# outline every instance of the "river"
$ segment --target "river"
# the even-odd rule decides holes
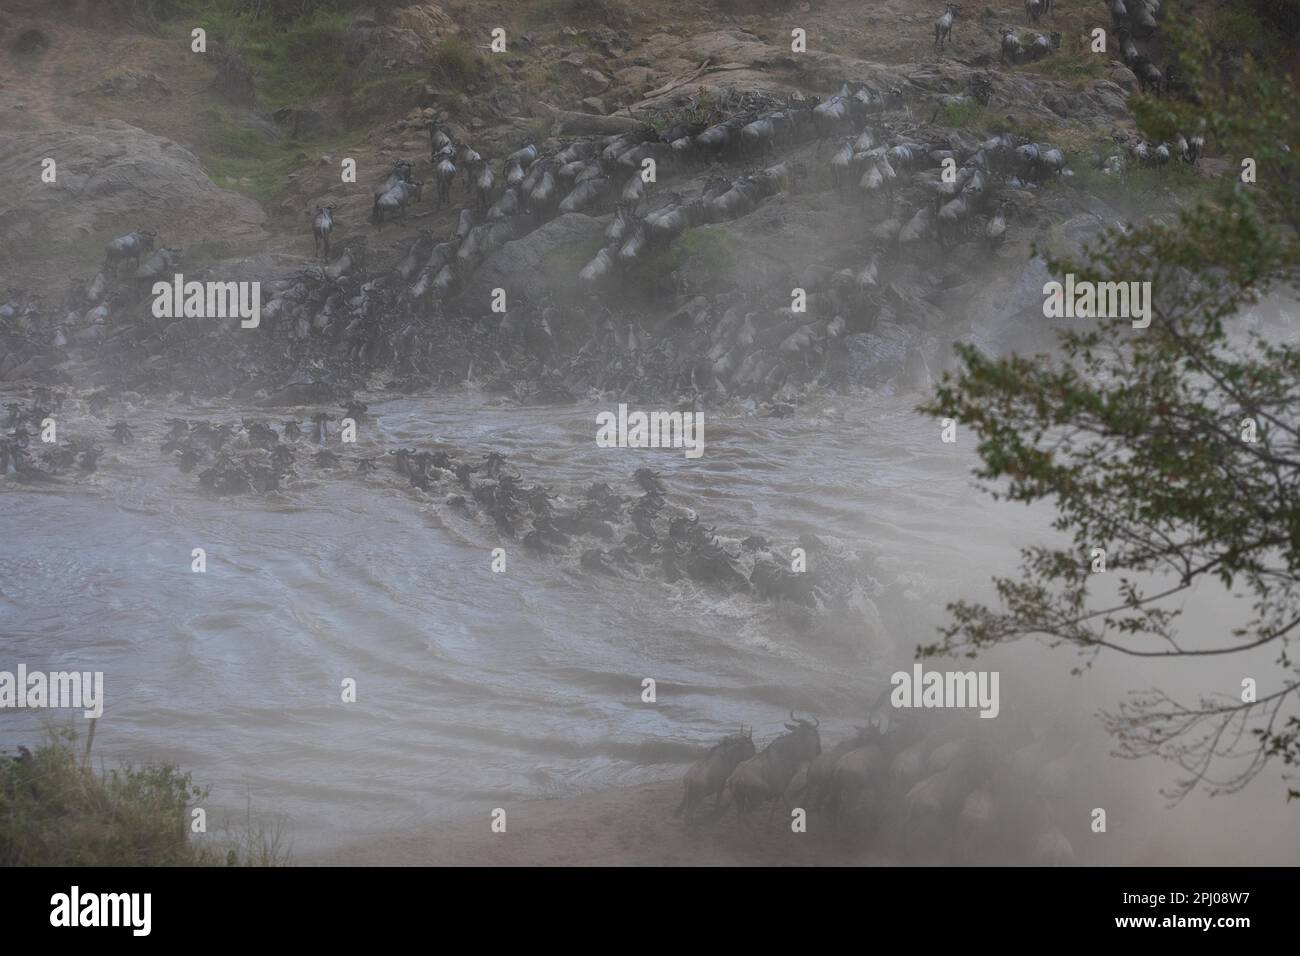
[[[805,531],[835,540],[871,568],[870,580],[836,607],[812,615],[652,573],[616,578],[581,571],[576,554],[540,559],[446,504],[447,488],[426,497],[384,467],[364,478],[348,467],[325,473],[300,454],[299,480],[267,496],[213,497],[158,452],[168,416],[236,423],[245,415],[276,423],[287,415],[230,407],[119,404],[94,417],[75,399],[57,416],[62,438],[98,437],[108,448],[98,472],[46,489],[0,481],[0,625],[6,669],[104,671],[107,703],[93,745],[104,767],[121,760],[175,762],[212,791],[205,805],[214,819],[238,818],[247,810],[282,821],[301,855],[520,798],[574,794],[678,775],[700,748],[743,723],[769,739],[791,709],[820,718],[828,742],[862,721],[889,673],[934,632],[947,599],[986,592],[990,572],[1011,567],[1016,548],[1047,528],[1044,515],[991,501],[971,484],[972,441],[942,444],[938,423],[914,412],[918,396],[872,393],[807,401],[795,417],[772,420],[741,406],[705,413],[705,453],[693,461],[678,450],[598,449],[595,420],[609,406],[509,407],[469,389],[416,397],[371,393],[356,452],[370,455],[399,446],[503,452],[529,483],[542,482],[570,500],[595,480],[635,495],[630,476],[643,463],[662,471],[670,503],[688,506],[726,535],[764,534],[787,548]],[[86,723],[64,712],[6,711],[0,748],[34,740],[44,728]],[[104,429],[119,417],[134,425],[134,443],[113,445]],[[505,573],[491,571],[493,547],[507,548]],[[207,572],[191,571],[192,549],[206,549]],[[643,679],[656,680],[656,702],[642,702]],[[346,678],[356,680],[356,702],[341,700]],[[1099,703],[1078,692],[1084,714]]]

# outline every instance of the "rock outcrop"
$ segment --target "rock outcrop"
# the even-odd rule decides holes
[[[265,238],[265,215],[256,201],[216,186],[193,153],[180,145],[118,120],[100,124],[24,132],[0,138],[0,177],[10,186],[0,196],[0,246],[8,250],[5,259],[21,261],[23,248],[41,249],[41,258],[70,263],[103,253],[97,246],[132,229],[166,224],[166,241],[174,245],[218,242],[245,243]],[[42,182],[42,160],[48,157],[56,160],[56,177],[53,183]]]

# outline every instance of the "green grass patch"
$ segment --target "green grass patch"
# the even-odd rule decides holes
[[[272,138],[239,123],[223,108],[212,108],[201,114],[200,132],[193,147],[213,181],[222,187],[245,194],[270,208],[284,198],[289,184],[288,175],[307,161],[311,154],[330,151],[331,145]]]
[[[991,117],[985,132],[991,134],[1009,133],[1021,136],[1035,142],[1049,142],[1055,131],[1054,127],[1049,126],[1039,118],[1022,115],[1003,115]]]
[[[467,90],[477,83],[486,64],[483,56],[471,42],[459,36],[450,36],[439,42],[433,51],[432,62],[432,75],[435,83],[457,90]]]
[[[1074,175],[1071,181],[1073,187],[1095,195],[1122,208],[1148,209],[1171,199],[1180,204],[1189,204],[1213,198],[1221,185],[1200,175],[1189,166],[1176,160],[1163,167],[1138,167],[1118,146],[1111,144],[1110,148],[1102,152],[1103,156],[1120,154],[1126,165],[1121,174],[1108,173],[1091,165],[1082,154],[1070,165]]]
[[[1077,55],[1058,53],[1032,63],[1023,64],[1021,70],[1076,83],[1083,86],[1090,85],[1092,81],[1103,78],[1107,71],[1106,57],[1099,54],[1081,54]]]
[[[279,833],[268,835],[255,827],[226,842],[190,839],[191,808],[206,799],[208,791],[194,785],[190,775],[163,763],[96,771],[89,768],[89,752],[79,754],[74,733],[67,731],[55,735],[50,742],[26,754],[0,755],[0,866],[125,866],[278,865],[288,861]]]
[[[653,263],[656,272],[671,272],[688,263],[695,269],[712,274],[723,274],[736,264],[740,243],[727,228],[719,226],[701,226],[688,229],[675,239],[668,247],[657,254]]]
[[[542,257],[543,271],[555,279],[560,288],[575,287],[577,274],[593,259],[606,242],[601,234],[584,240],[576,241],[557,246],[547,251]]]
[[[373,122],[375,116],[390,112],[405,113],[418,106],[428,77],[420,71],[409,70],[385,75],[360,85],[352,92],[343,115],[344,124],[350,129]]]
[[[171,28],[182,33],[188,45],[190,30],[197,25],[207,30],[209,46],[215,41],[242,57],[255,78],[258,105],[266,110],[299,103],[323,95],[336,94],[346,90],[351,73],[344,51],[344,37],[351,20],[351,14],[328,7],[319,7],[306,14],[278,22],[268,15],[257,16],[256,8],[238,0],[186,0],[186,16],[171,18]]]
[[[961,103],[943,105],[938,109],[935,120],[937,124],[943,126],[981,131],[987,128],[989,113],[988,109],[972,99]]]

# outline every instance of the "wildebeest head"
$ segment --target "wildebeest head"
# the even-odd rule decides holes
[[[724,752],[736,763],[754,756],[756,752],[752,737],[752,728],[747,731],[743,726],[739,732],[728,736],[722,739],[717,746],[719,750]]]
[[[794,738],[793,747],[798,756],[803,760],[810,760],[821,754],[821,748],[819,730],[819,723],[815,717],[810,721],[800,718],[795,718],[792,710],[790,714],[791,721],[784,724]]]

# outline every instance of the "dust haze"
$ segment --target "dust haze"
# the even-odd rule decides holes
[[[1237,794],[1164,797],[1183,771],[1167,762],[1120,758],[1100,719],[1133,691],[1239,695],[1243,678],[1272,679],[1273,655],[1151,663],[1024,642],[970,659],[923,659],[924,671],[998,673],[996,717],[972,707],[894,707],[891,676],[912,670],[956,599],[993,600],[992,578],[1014,573],[1020,547],[1059,543],[1050,509],[997,502],[974,484],[975,439],[917,411],[964,342],[991,354],[1048,352],[1065,321],[1043,318],[1045,263],[1124,223],[1166,218],[1234,164],[1208,144],[1141,144],[1127,100],[1162,60],[1160,32],[1135,21],[1095,64],[1084,41],[1093,25],[1113,29],[1109,3],[1061,0],[1032,19],[1021,1],[962,6],[939,37],[945,3],[403,2],[329,4],[310,29],[218,16],[239,4],[10,2],[0,12],[0,250],[0,668],[104,671],[107,701],[93,741],[100,762],[172,762],[211,790],[203,805],[213,820],[254,819],[291,837],[294,865],[1276,865],[1296,862],[1300,835],[1276,764]],[[597,445],[597,420],[620,409],[703,415],[703,449]],[[257,295],[256,328],[229,314],[155,312],[155,284],[178,277]],[[1238,597],[1203,586],[1181,608],[1187,646],[1223,641],[1240,615]],[[86,722],[55,711],[0,711],[1,751]],[[290,79],[249,41],[281,29],[318,64]],[[1296,302],[1278,298],[1239,320],[1270,335],[1291,335]],[[197,24],[207,24],[205,53],[190,47]]]

